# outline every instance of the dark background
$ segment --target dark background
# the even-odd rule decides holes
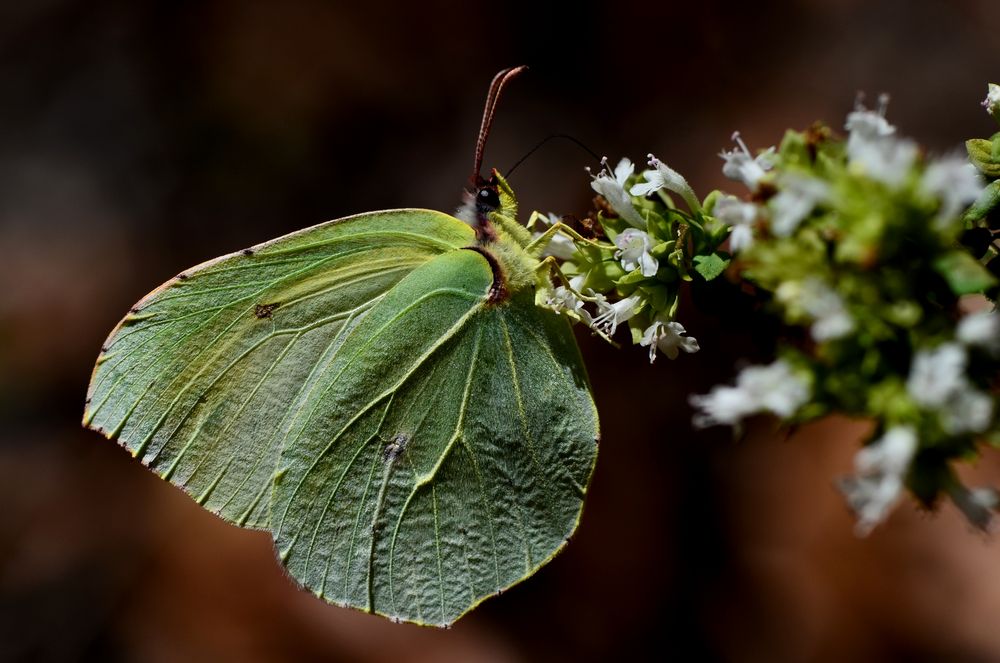
[[[754,353],[746,322],[683,309],[681,316],[701,342],[702,353],[649,366],[643,349],[615,349],[580,335],[602,417],[602,451],[581,528],[568,550],[535,577],[480,608],[448,632],[398,625],[318,601],[284,578],[265,535],[231,528],[146,471],[115,445],[78,427],[89,372],[103,338],[135,299],[188,265],[324,220],[356,212],[403,206],[453,209],[468,172],[485,87],[496,69],[524,62],[534,66],[503,99],[486,161],[504,169],[548,133],[571,133],[612,159],[654,152],[684,173],[701,194],[724,184],[717,154],[738,127],[754,148],[777,143],[783,130],[824,119],[839,128],[858,90],[891,93],[890,119],[939,154],[995,129],[978,104],[1000,72],[1000,4],[993,0],[840,0],[785,2],[578,2],[562,7],[533,3],[173,1],[38,0],[0,5],[0,552],[0,661],[579,660],[650,658],[741,661],[1000,660],[1000,548],[995,540],[972,533],[949,504],[928,518],[907,503],[867,539],[858,539],[832,479],[847,471],[866,425],[833,419],[786,436],[765,420],[738,443],[724,429],[693,435],[685,396],[726,378],[738,356]],[[583,214],[590,205],[586,153],[557,142],[530,159],[512,179],[524,208]],[[988,457],[978,479],[998,475]]]

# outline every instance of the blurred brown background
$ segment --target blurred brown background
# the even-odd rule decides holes
[[[418,2],[35,0],[0,5],[0,589],[0,661],[261,661],[314,660],[523,661],[641,659],[752,661],[1000,661],[1000,544],[970,532],[950,505],[928,518],[907,504],[867,540],[858,540],[832,478],[847,471],[865,425],[831,420],[784,437],[765,423],[738,444],[724,429],[693,435],[685,396],[730,376],[735,359],[756,351],[750,322],[731,316],[725,332],[712,313],[683,311],[703,352],[650,366],[639,348],[619,351],[581,335],[602,418],[602,451],[581,529],[567,552],[529,581],[487,603],[448,632],[420,629],[325,605],[284,579],[265,536],[227,526],[78,422],[90,369],[105,334],[139,296],[190,264],[324,220],[361,211],[406,205],[452,210],[468,172],[483,95],[493,72],[512,63],[533,65],[502,102],[486,163],[504,168],[549,133],[571,133],[613,159],[654,152],[685,173],[701,194],[723,183],[716,155],[737,127],[754,148],[773,144],[786,126],[802,127],[819,117],[839,126],[858,90],[892,93],[890,118],[938,153],[993,130],[978,104],[990,79],[1000,79],[1000,4],[993,0],[836,0],[763,3],[702,0],[695,2],[456,3]],[[585,154],[558,142],[530,159],[512,179],[525,208],[581,214],[590,206]]]

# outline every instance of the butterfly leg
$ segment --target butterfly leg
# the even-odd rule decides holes
[[[584,237],[567,225],[561,222],[557,222],[548,228],[539,236],[530,242],[525,248],[526,252],[531,256],[538,259],[551,240],[557,233],[561,233],[566,236],[570,237],[575,242],[581,243],[604,249],[610,246]]]

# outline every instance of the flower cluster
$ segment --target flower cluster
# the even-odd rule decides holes
[[[855,457],[855,474],[838,482],[864,535],[885,518],[907,488],[927,507],[948,494],[976,526],[985,527],[998,496],[990,489],[969,490],[958,482],[951,465],[972,456],[982,440],[1000,441],[1000,402],[995,381],[1000,373],[1000,313],[991,310],[983,294],[995,296],[997,283],[995,221],[989,220],[1000,199],[1000,133],[984,145],[970,140],[970,160],[956,155],[927,159],[914,141],[901,137],[886,117],[887,98],[874,111],[858,104],[845,120],[846,140],[820,124],[804,132],[788,131],[779,146],[753,156],[736,134],[739,149],[722,153],[724,174],[748,188],[747,198],[719,194],[705,211],[731,227],[730,248],[735,253],[734,276],[753,286],[762,307],[779,317],[786,330],[778,340],[780,359],[770,366],[743,369],[734,386],[717,386],[707,395],[691,397],[696,425],[736,424],[753,413],[768,412],[794,424],[837,412],[875,421],[874,435]],[[987,109],[995,113],[1000,89],[991,86]]]
[[[591,187],[599,196],[595,217],[604,241],[573,241],[554,235],[545,252],[562,260],[561,271],[566,280],[549,295],[546,304],[610,338],[622,324],[627,324],[633,344],[648,347],[650,363],[661,353],[671,359],[700,350],[697,342],[676,319],[680,285],[696,278],[709,281],[720,275],[729,262],[729,255],[718,248],[729,232],[725,224],[703,214],[703,206],[684,177],[651,154],[648,169],[638,176],[630,159],[621,159],[612,170],[605,158],[601,172],[592,175]],[[538,236],[560,220],[554,215],[534,214],[529,224]],[[683,209],[676,205],[673,196],[683,203]]]
[[[953,463],[975,457],[983,441],[1000,445],[1000,316],[995,307],[1000,281],[1000,137],[967,141],[968,156],[927,157],[914,140],[902,137],[886,117],[887,97],[873,111],[858,103],[845,122],[846,137],[818,124],[803,132],[788,131],[779,145],[754,153],[736,132],[734,149],[721,152],[723,175],[743,185],[742,193],[713,192],[700,200],[684,177],[652,155],[641,178],[627,159],[592,176],[591,186],[599,196],[592,240],[553,240],[546,252],[562,261],[563,283],[551,295],[547,304],[608,337],[626,323],[633,343],[674,358],[700,349],[677,320],[679,290],[686,282],[724,277],[740,284],[753,305],[779,321],[778,356],[771,364],[745,367],[734,382],[691,397],[695,426],[738,425],[749,416],[765,412],[795,425],[837,412],[874,421],[873,434],[855,458],[855,473],[838,481],[863,535],[885,519],[906,489],[928,508],[947,495],[977,527],[987,528],[1000,497],[992,488],[966,489],[955,476]],[[1000,123],[1000,87],[991,84],[984,107]],[[536,231],[552,225],[558,219],[535,215]]]

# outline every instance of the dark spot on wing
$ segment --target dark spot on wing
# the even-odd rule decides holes
[[[256,304],[254,310],[254,314],[258,319],[271,318],[273,311],[281,304],[277,302],[264,304]]]
[[[245,256],[252,256],[255,252],[251,249],[249,248],[242,250],[242,254]]]
[[[181,273],[177,275],[177,279],[182,281],[186,280],[190,277],[185,273]]]
[[[390,463],[395,461],[405,450],[410,441],[410,437],[402,432],[393,437],[389,444],[385,448],[383,454],[384,460]]]

